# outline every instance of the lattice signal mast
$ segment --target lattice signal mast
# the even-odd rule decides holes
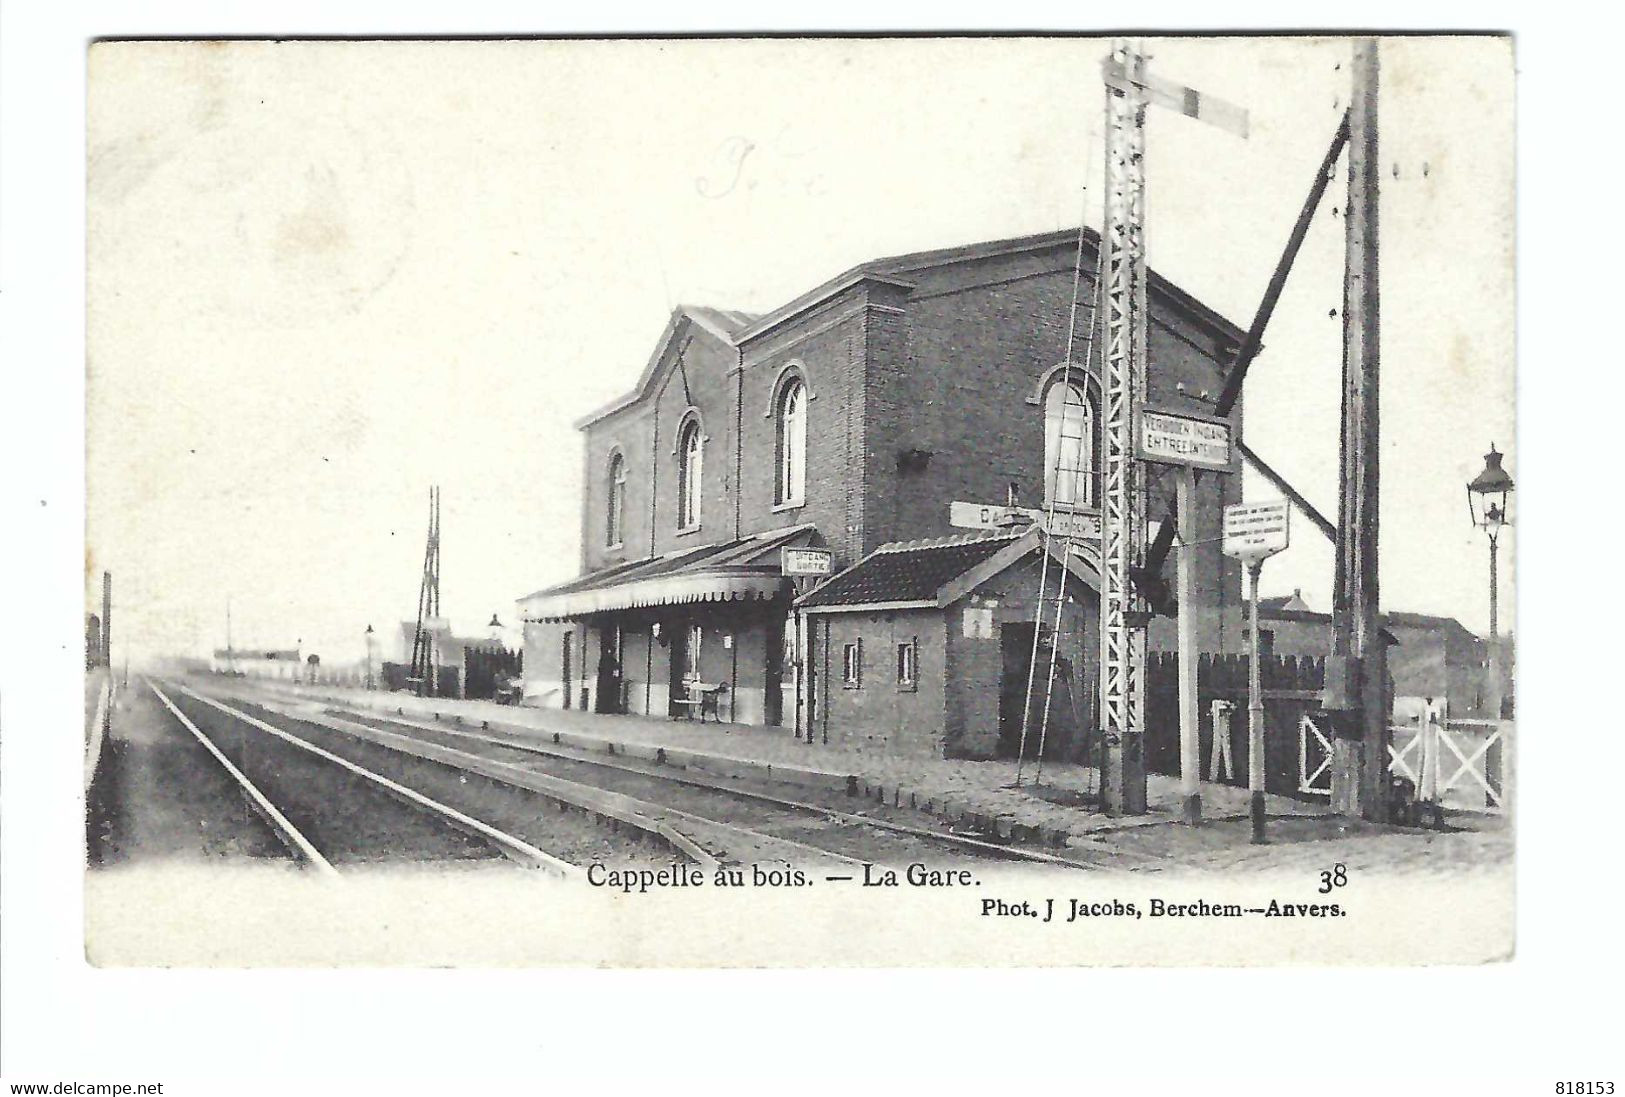
[[[1143,675],[1145,632],[1129,573],[1143,553],[1145,522],[1134,455],[1135,420],[1144,396],[1145,371],[1144,148],[1145,101],[1141,81],[1146,59],[1125,41],[1117,40],[1105,65],[1106,85],[1104,223],[1101,266],[1105,287],[1106,317],[1104,355],[1101,644],[1101,709],[1106,743],[1101,787],[1107,811],[1114,813],[1140,813],[1146,809],[1146,783],[1143,754]]]
[[[438,628],[440,615],[440,488],[431,486],[429,525],[412,654],[411,673],[416,682],[419,695],[435,695],[437,689],[433,629]]]
[[[1151,77],[1141,48],[1116,39],[1102,69],[1106,88],[1104,221],[1100,266],[1105,287],[1101,640],[1101,710],[1105,739],[1102,788],[1105,810],[1118,815],[1146,811],[1146,779],[1143,744],[1145,629],[1147,613],[1131,579],[1146,553],[1146,531],[1141,464],[1135,455],[1139,416],[1145,397],[1147,369],[1147,269],[1145,237],[1145,112],[1153,102],[1246,137],[1246,112],[1185,87]]]

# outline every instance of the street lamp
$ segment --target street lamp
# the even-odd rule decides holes
[[[1503,528],[1512,524],[1510,508],[1514,482],[1502,466],[1503,455],[1492,444],[1484,468],[1467,486],[1470,515],[1475,526],[1483,529],[1488,537],[1490,549],[1490,621],[1488,655],[1489,689],[1486,703],[1491,719],[1499,720],[1501,715],[1501,684],[1498,653],[1498,539]]]
[[[365,632],[366,662],[366,689],[371,690],[375,689],[375,683],[373,673],[373,648],[375,641],[375,631],[369,622]]]

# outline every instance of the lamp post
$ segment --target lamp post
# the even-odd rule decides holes
[[[1490,596],[1490,619],[1488,653],[1488,685],[1486,704],[1491,720],[1499,720],[1501,715],[1502,685],[1499,666],[1498,615],[1498,539],[1503,528],[1511,524],[1510,504],[1514,488],[1513,480],[1502,466],[1503,455],[1497,451],[1492,443],[1489,453],[1485,455],[1485,467],[1467,486],[1470,514],[1474,525],[1484,530],[1489,540],[1490,552],[1489,592]]]
[[[375,682],[373,672],[373,648],[375,641],[375,631],[369,622],[365,632],[366,662],[366,676],[365,689],[370,690],[375,689]]]

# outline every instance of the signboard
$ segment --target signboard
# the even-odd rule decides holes
[[[1003,505],[955,501],[950,504],[950,524],[958,528],[985,529],[1003,529],[1033,523],[1042,518],[1042,512],[1031,508],[1020,508]]]
[[[1148,461],[1230,472],[1233,463],[1229,424],[1224,421],[1146,409],[1140,414],[1139,457]]]
[[[1099,540],[1102,535],[1102,523],[1100,513],[1091,511],[1057,511],[1048,519],[1044,511],[1034,508],[1024,508],[956,501],[950,504],[950,524],[959,528],[982,529],[1009,529],[1047,525],[1051,536],[1080,540]]]
[[[1289,547],[1289,504],[1283,500],[1265,503],[1231,505],[1224,508],[1223,540],[1222,553],[1250,562],[1258,562]]]
[[[1048,521],[1049,531],[1052,537],[1061,537],[1079,540],[1099,540],[1102,535],[1102,522],[1099,513],[1070,511],[1057,511]]]
[[[785,576],[825,576],[831,574],[833,567],[833,551],[820,549],[787,547],[782,549],[781,570]]]

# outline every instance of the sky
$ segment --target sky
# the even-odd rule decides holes
[[[1100,222],[1102,39],[452,43],[100,43],[90,50],[87,595],[98,601],[100,570],[115,574],[114,636],[135,655],[223,647],[228,599],[238,646],[299,646],[331,663],[362,658],[367,624],[386,634],[415,614],[431,482],[443,487],[441,600],[458,629],[479,630],[494,612],[511,625],[515,599],[578,571],[581,446],[571,421],[633,386],[677,302],[764,311],[865,259]],[[1512,56],[1505,40],[1389,39],[1382,48],[1382,604],[1451,616],[1482,633],[1488,623],[1488,547],[1469,524],[1464,489],[1493,440],[1515,477]],[[1148,242],[1153,267],[1243,327],[1249,323],[1348,96],[1347,40],[1149,40],[1152,71],[1248,109],[1247,140],[1160,110],[1148,122]],[[1335,520],[1342,269],[1341,185],[1319,212],[1246,383],[1247,443]],[[1332,551],[1310,523],[1295,520],[1293,547],[1265,566],[1264,594],[1302,591],[1314,609],[1329,608]],[[1501,626],[1512,627],[1513,541],[1503,541]],[[1277,494],[1249,475],[1250,501]]]

